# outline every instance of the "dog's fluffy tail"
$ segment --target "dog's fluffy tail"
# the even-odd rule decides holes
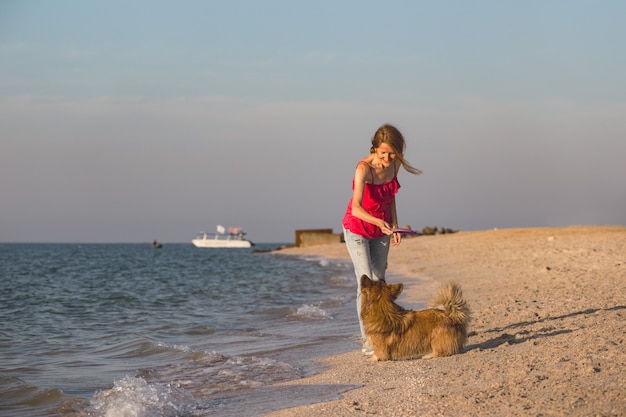
[[[455,323],[465,326],[469,322],[470,316],[470,309],[463,297],[462,290],[458,284],[451,282],[441,287],[439,291],[431,300],[428,307],[437,308],[442,306],[449,316]]]

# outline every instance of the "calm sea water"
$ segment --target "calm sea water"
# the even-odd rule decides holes
[[[358,327],[355,309],[355,284],[351,264],[248,250],[198,249],[189,244],[171,244],[157,250],[146,244],[0,244],[0,415],[15,417],[51,416],[96,417],[135,416],[257,416],[278,408],[331,399],[350,386],[278,387],[273,383],[300,378],[320,370],[312,359],[357,348]],[[260,245],[254,249],[272,249],[278,245]]]

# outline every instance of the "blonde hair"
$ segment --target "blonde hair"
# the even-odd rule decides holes
[[[385,124],[376,131],[371,142],[372,146],[370,149],[370,153],[375,153],[376,149],[382,144],[384,143],[390,146],[393,150],[397,158],[405,170],[413,174],[418,175],[423,172],[418,169],[413,167],[409,162],[405,160],[403,155],[406,145],[403,135],[397,128],[389,124]]]

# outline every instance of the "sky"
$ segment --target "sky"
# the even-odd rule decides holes
[[[314,2],[277,1],[133,0],[1,0],[0,5],[0,242],[189,242],[200,231],[213,232],[217,224],[242,227],[253,242],[293,242],[296,229],[331,228],[339,234],[357,162],[369,153],[371,137],[380,125],[391,122],[403,132],[407,143],[405,159],[425,173],[419,177],[401,170],[397,202],[399,223],[420,230],[428,225],[458,230],[581,225],[626,225],[626,1],[391,1],[322,0]]]

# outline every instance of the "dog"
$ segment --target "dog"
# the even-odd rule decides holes
[[[456,283],[449,283],[441,288],[436,296],[431,299],[428,309],[418,311],[406,310],[394,302],[403,290],[403,284],[388,284],[383,281],[373,281],[366,274],[360,278],[361,290],[361,316],[366,337],[374,351],[373,356],[374,360],[396,360],[413,358],[426,354],[423,358],[441,357],[460,353],[466,341],[470,314],[470,309],[463,297],[461,289]],[[443,309],[435,308],[443,305]]]

